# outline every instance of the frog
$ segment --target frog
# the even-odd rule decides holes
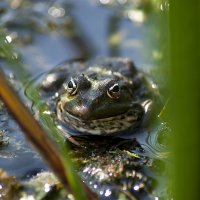
[[[105,136],[123,132],[127,130],[135,130],[141,126],[147,112],[152,105],[153,99],[150,91],[149,90],[143,73],[137,69],[134,63],[131,59],[122,57],[98,57],[86,61],[81,59],[68,61],[63,62],[49,72],[43,79],[40,87],[43,93],[54,94],[55,111],[58,121],[81,134],[97,135],[101,135]]]

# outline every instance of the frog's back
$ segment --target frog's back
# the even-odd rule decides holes
[[[103,68],[106,70],[120,73],[122,75],[128,78],[128,77],[131,78],[137,73],[137,70],[133,62],[133,61],[128,58],[116,57],[108,57],[104,58],[98,57],[100,58],[93,59],[87,62],[88,67],[96,67]]]

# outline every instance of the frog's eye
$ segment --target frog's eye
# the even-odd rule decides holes
[[[77,88],[77,83],[72,77],[69,82],[65,85],[64,86],[64,87],[69,94],[71,95],[75,95],[77,91],[78,86]]]
[[[120,94],[120,88],[118,84],[117,83],[115,84],[108,89],[107,91],[107,95],[111,98],[119,98]]]

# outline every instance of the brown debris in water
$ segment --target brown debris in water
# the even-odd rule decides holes
[[[21,184],[16,181],[15,177],[11,176],[9,176],[6,172],[1,169],[0,170],[0,199],[5,200],[16,200],[20,198],[21,194],[20,192]]]

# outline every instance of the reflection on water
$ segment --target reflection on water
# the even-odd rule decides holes
[[[168,127],[167,127],[165,123],[159,123],[154,129],[150,131],[147,139],[147,143],[145,145],[147,146],[154,156],[155,157],[162,159],[167,158],[168,156],[167,143],[166,145],[169,136],[168,135],[170,131]]]
[[[55,116],[53,110],[44,109],[45,101],[38,97],[39,93],[35,92],[43,74],[62,61],[74,58],[89,58],[95,56],[121,56],[130,57],[140,69],[149,70],[155,65],[155,52],[159,52],[155,43],[148,51],[146,43],[148,37],[152,37],[154,42],[158,34],[154,29],[155,18],[159,16],[159,11],[166,11],[169,5],[167,1],[143,1],[121,0],[115,1],[111,0],[87,1],[66,1],[62,0],[56,1],[14,1],[6,1],[0,2],[1,11],[0,14],[0,21],[6,34],[6,39],[9,44],[14,44],[26,73],[27,73],[29,78],[24,81],[24,87],[25,94],[19,89],[20,94],[35,116],[45,126],[44,120],[39,119],[40,114]],[[165,169],[165,162],[168,156],[168,151],[166,147],[169,128],[164,124],[158,120],[155,124],[148,129],[139,129],[136,134],[125,133],[114,138],[103,138],[100,143],[98,138],[76,138],[85,148],[72,147],[82,178],[96,191],[104,198],[109,199],[113,198],[130,199],[159,199],[165,195],[165,190],[158,185],[165,185],[165,180],[158,176],[158,170],[161,176]],[[9,116],[6,110],[1,107],[0,112],[0,130],[4,132],[2,137],[0,134],[0,145],[2,141],[6,144],[0,147],[0,168],[5,169],[8,173],[13,174],[20,178],[24,179],[42,170],[47,170],[46,166],[35,152],[31,150],[14,120]],[[2,66],[8,74],[7,63],[2,62]],[[13,84],[17,88],[21,88],[21,85]],[[23,73],[16,69],[16,73]],[[115,191],[120,191],[120,194]]]
[[[0,129],[3,133],[2,137],[3,137],[2,143],[4,143],[0,145],[0,168],[4,169],[5,170],[10,174],[12,174],[18,177],[18,178],[25,179],[27,178],[27,176],[36,174],[42,170],[47,169],[46,165],[45,165],[41,159],[30,147],[23,135],[20,129],[16,123],[7,112],[2,103],[0,106],[0,117],[1,115],[0,122]]]

